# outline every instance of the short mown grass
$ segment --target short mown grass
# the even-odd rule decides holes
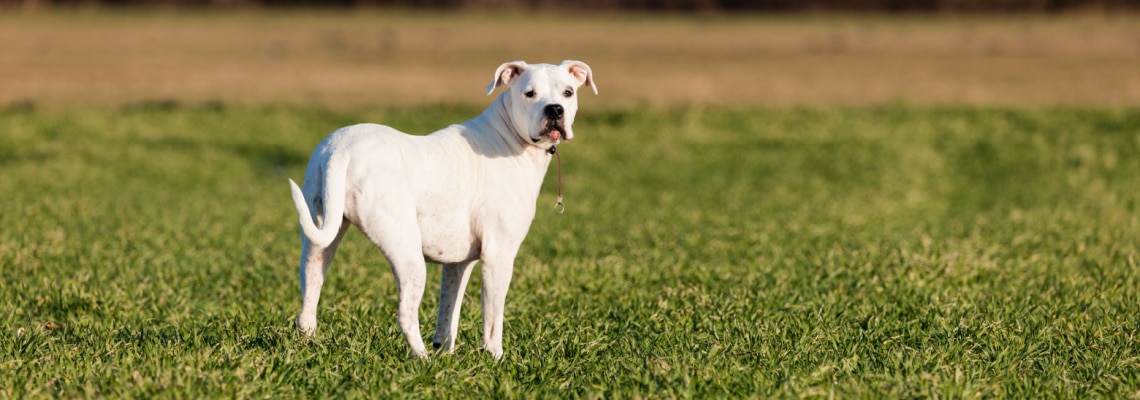
[[[313,340],[295,334],[292,323],[300,304],[297,276],[298,234],[286,178],[300,179],[310,151],[329,131],[354,122],[374,121],[421,133],[474,116],[478,108],[455,106],[334,112],[315,107],[158,103],[114,109],[37,110],[33,107],[0,110],[0,397],[424,397],[930,397],[1134,397],[1140,394],[1140,111],[1108,109],[930,108],[901,105],[861,109],[581,109],[574,142],[561,146],[567,212],[553,214],[554,168],[549,172],[537,215],[518,259],[508,303],[504,359],[497,363],[479,349],[479,273],[470,284],[457,353],[411,362],[395,321],[396,287],[383,257],[357,232],[351,232],[329,273]],[[438,287],[430,288],[420,314],[426,336],[433,328]]]

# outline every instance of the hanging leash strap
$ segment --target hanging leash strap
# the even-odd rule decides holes
[[[565,206],[563,202],[562,189],[562,178],[560,156],[556,149],[556,146],[551,146],[547,152],[555,156],[558,170],[558,179],[557,198],[554,210],[556,214],[562,214],[565,210]]]

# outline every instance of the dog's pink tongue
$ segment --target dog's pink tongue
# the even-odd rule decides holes
[[[559,140],[561,136],[561,135],[560,131],[554,130],[552,130],[549,135],[549,137],[553,140]]]

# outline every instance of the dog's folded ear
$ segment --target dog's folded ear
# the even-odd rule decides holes
[[[492,83],[488,86],[487,95],[491,95],[495,89],[501,86],[505,86],[522,74],[527,67],[527,63],[523,61],[515,61],[502,64],[496,71]]]
[[[595,84],[591,68],[583,62],[574,60],[565,60],[559,65],[562,67],[567,68],[571,75],[577,79],[580,85],[588,85],[593,91],[596,96],[598,92]]]

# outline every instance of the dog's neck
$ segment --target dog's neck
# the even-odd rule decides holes
[[[481,116],[492,127],[492,131],[497,132],[503,141],[514,151],[532,153],[536,148],[552,156],[555,144],[546,139],[538,142],[533,142],[526,140],[529,135],[519,132],[516,125],[511,122],[510,111],[511,101],[510,92],[506,91],[499,96],[491,106],[487,108]],[[549,157],[545,158],[549,161]]]

